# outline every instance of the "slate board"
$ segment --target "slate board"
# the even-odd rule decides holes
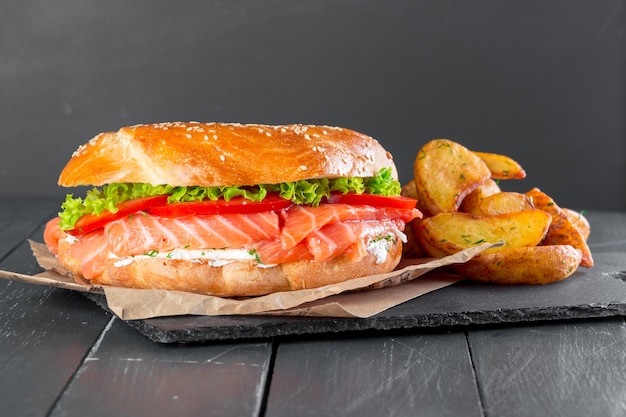
[[[408,329],[427,329],[477,325],[604,317],[626,315],[626,252],[606,252],[594,254],[595,265],[593,269],[580,268],[573,276],[564,281],[544,286],[501,286],[463,281],[401,304],[372,317],[363,319],[262,316],[187,316],[155,318],[125,322],[153,341],[161,343],[183,343],[262,338],[314,334],[333,334],[346,332],[385,331]],[[92,294],[89,297],[106,309],[106,302],[103,296]]]

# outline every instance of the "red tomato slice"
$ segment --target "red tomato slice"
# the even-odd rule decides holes
[[[254,202],[242,197],[236,197],[229,200],[208,200],[197,202],[190,202],[174,203],[149,207],[148,212],[152,215],[164,217],[179,217],[189,215],[205,215],[228,214],[239,214],[256,213],[268,211],[277,211],[289,207],[293,203],[274,194],[272,194],[265,197],[265,199],[259,202]]]
[[[242,197],[236,197],[229,200],[209,200],[197,202],[167,203],[168,196],[164,195],[141,198],[127,201],[118,205],[118,210],[115,214],[106,210],[99,215],[89,214],[82,217],[76,222],[74,229],[67,231],[68,234],[75,235],[85,234],[105,226],[109,222],[119,219],[139,211],[145,211],[152,215],[164,217],[179,217],[189,215],[242,214],[251,213],[257,213],[267,211],[276,211],[287,208],[292,205],[291,201],[282,198],[275,194],[270,194],[263,200],[259,202],[253,202]],[[330,195],[326,202],[331,203],[359,205],[367,205],[377,207],[387,207],[403,209],[411,209],[415,208],[417,201],[408,197],[398,196],[391,197],[367,194],[337,194]]]
[[[403,209],[415,209],[417,202],[417,200],[408,197],[400,196],[386,196],[371,194],[365,194],[347,193],[349,194],[334,193],[329,196],[326,202],[333,204],[367,205],[377,207],[387,207]]]
[[[166,204],[168,195],[159,195],[131,200],[118,204],[118,210],[115,214],[105,209],[100,215],[90,214],[82,216],[76,223],[74,229],[66,231],[68,234],[75,235],[85,234],[100,228],[110,222],[139,211],[143,211],[152,206]]]

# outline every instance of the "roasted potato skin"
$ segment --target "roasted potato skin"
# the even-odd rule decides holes
[[[519,284],[547,284],[563,280],[571,276],[577,269],[582,257],[581,251],[569,245],[550,245],[546,246],[507,248],[500,251],[491,253],[482,253],[465,263],[454,266],[455,271],[461,275],[475,281],[510,285]]]
[[[421,258],[429,256],[419,244],[417,239],[414,234],[414,230],[418,227],[418,225],[421,220],[420,218],[416,218],[406,225],[404,233],[407,237],[407,242],[403,246],[403,256],[410,258]],[[410,198],[417,199],[417,193],[414,179],[410,181],[401,187],[401,195]]]
[[[591,268],[594,264],[593,257],[584,237],[580,231],[572,224],[567,216],[552,198],[536,187],[526,193],[532,200],[534,205],[539,209],[544,211],[552,216],[552,221],[549,229],[544,239],[540,244],[543,245],[570,245],[578,249],[582,252],[582,258],[580,266]]]
[[[535,246],[542,241],[549,227],[551,220],[550,215],[540,210],[528,210],[519,212],[488,216],[478,216],[467,213],[441,213],[435,216],[422,219],[417,225],[413,232],[421,247],[432,256],[447,256],[482,243],[488,242],[493,244],[503,242],[503,246],[487,249],[486,252],[499,251],[506,247]]]
[[[585,240],[587,241],[591,231],[591,227],[589,221],[582,212],[579,212],[569,208],[563,207],[562,208],[563,211],[568,218],[572,225],[577,228]]]
[[[511,158],[505,155],[493,153],[473,151],[477,156],[483,160],[491,172],[491,178],[502,180],[513,179],[524,179],[526,176],[526,172],[518,162]]]
[[[496,181],[492,179],[488,179],[487,181],[468,194],[462,201],[460,206],[459,211],[473,213],[482,200],[490,196],[501,192],[501,189]]]
[[[436,139],[425,144],[419,151],[414,163],[414,177],[419,207],[427,215],[433,215],[446,212],[456,212],[463,198],[468,194],[491,178],[491,173],[485,163],[477,156],[464,146],[447,139]]]
[[[590,233],[590,224],[583,214],[558,206],[551,197],[535,187],[525,193],[502,191],[499,180],[525,179],[526,173],[519,163],[506,155],[472,151],[448,139],[437,139],[427,143],[419,150],[414,163],[414,178],[401,189],[403,195],[418,199],[418,207],[424,214],[424,218],[413,220],[406,228],[409,240],[404,255],[418,257],[443,257],[485,242],[501,244],[485,250],[468,262],[454,267],[460,275],[476,281],[506,284],[546,284],[562,280],[572,275],[579,266],[593,268],[593,259],[586,241]]]
[[[412,179],[401,187],[401,194],[402,196],[411,198],[416,199],[418,198],[415,181],[416,180]]]
[[[475,204],[469,212],[473,214],[487,216],[530,210],[535,208],[530,198],[524,194],[515,192],[506,192],[502,191],[491,195],[484,198]]]

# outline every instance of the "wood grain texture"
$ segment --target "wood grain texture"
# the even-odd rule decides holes
[[[418,334],[377,333],[346,336],[280,340],[273,363],[271,340],[204,344],[155,344],[81,295],[69,291],[0,280],[0,416],[22,416],[219,415],[256,416],[331,415],[354,416],[488,416],[517,417],[542,415],[559,416],[617,416],[626,415],[626,326],[622,318],[494,327],[469,328],[467,338],[463,332],[437,332]],[[39,240],[43,224],[57,203],[35,204],[23,200],[14,206],[0,203],[0,268],[26,273],[39,270],[24,239],[30,237]],[[592,225],[591,248],[599,253],[598,279],[613,280],[622,285],[624,233],[623,213],[593,213],[588,216]],[[476,297],[472,302],[499,296],[485,287],[474,286],[466,297]],[[453,293],[447,303],[462,303],[461,293]],[[546,296],[551,292],[546,287],[535,296]],[[345,321],[336,320],[337,327]]]
[[[92,416],[105,415],[184,415],[259,415],[272,351],[271,343],[205,346],[158,345],[153,343],[119,320],[115,319],[79,293],[1,279],[0,287],[0,415],[39,416],[49,415],[51,409],[53,416],[83,414]],[[0,228],[3,232],[0,249],[10,254],[0,262],[0,268],[23,273],[37,273],[40,269],[31,254],[26,238],[41,240],[42,226],[54,212],[54,204],[35,205],[21,201],[16,212],[7,204],[0,204]]]
[[[10,251],[14,249],[25,239],[35,232],[39,226],[53,216],[60,207],[61,201],[56,202],[51,199],[19,198],[21,199],[5,199],[0,202],[0,259],[7,255]]]
[[[471,331],[468,338],[486,416],[514,417],[533,416],[622,416],[626,414],[626,328],[622,317],[600,321],[572,322]]]
[[[109,314],[100,309],[94,308],[94,304],[80,294],[64,290],[32,285],[14,281],[0,280],[0,416],[45,416],[59,395],[81,364],[83,359],[110,318]],[[0,204],[0,245],[3,249],[16,245],[14,250],[0,262],[0,268],[25,273],[34,273],[40,271],[24,239],[40,236],[41,228],[37,228],[51,211],[49,206],[20,203],[10,208],[8,204]]]
[[[63,393],[51,414],[52,417],[75,415],[104,416],[224,416],[259,416],[267,376],[269,370],[272,348],[270,342],[205,345],[166,345],[153,343],[118,319],[114,319],[106,329],[89,354],[75,378]]]
[[[464,334],[460,332],[409,336],[376,337],[282,343],[278,348],[266,416],[407,416],[411,415],[430,416],[483,416]]]

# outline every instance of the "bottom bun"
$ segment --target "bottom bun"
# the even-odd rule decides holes
[[[282,291],[289,291],[314,288],[345,281],[350,279],[392,271],[399,262],[402,254],[402,245],[399,241],[396,245],[390,245],[388,254],[384,262],[376,264],[376,255],[368,254],[356,262],[344,255],[329,261],[322,262],[310,261],[299,261],[268,267],[260,267],[253,261],[239,261],[217,267],[200,260],[193,261],[177,259],[155,258],[138,258],[128,265],[115,266],[115,259],[109,260],[103,274],[89,281],[93,284],[97,284],[144,289],[160,289],[175,290],[226,297],[257,296]],[[68,262],[61,262],[68,266]]]

